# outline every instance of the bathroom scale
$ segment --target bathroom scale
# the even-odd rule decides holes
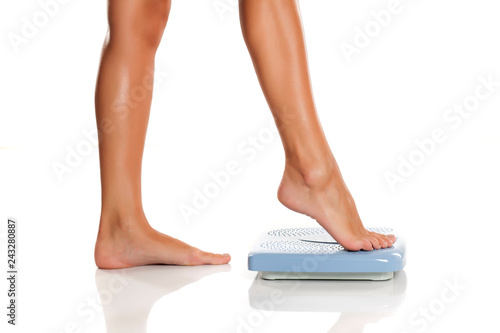
[[[309,279],[318,280],[387,280],[392,278],[394,273],[403,269],[406,262],[404,239],[394,230],[388,227],[367,227],[368,230],[383,234],[394,234],[397,241],[389,248],[367,251],[348,251],[339,244],[321,227],[312,227],[310,228],[286,228],[272,230],[263,234],[249,254],[248,259],[248,270],[258,272],[261,278],[269,280],[294,279],[305,280]]]

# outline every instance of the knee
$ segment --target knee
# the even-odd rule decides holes
[[[130,1],[116,0],[110,2],[110,42],[115,41],[122,41],[129,45],[139,46],[142,48],[148,48],[156,50],[160,42],[169,16],[171,0],[140,0]],[[112,3],[116,3],[115,7]]]
[[[140,18],[135,22],[135,30],[138,35],[137,37],[144,42],[145,45],[156,49],[160,43],[168,18],[170,10],[170,0],[146,0],[144,1],[138,1],[144,3],[145,8],[144,8]]]

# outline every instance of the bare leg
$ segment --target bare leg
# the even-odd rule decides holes
[[[322,226],[342,245],[349,250],[371,250],[391,246],[395,239],[393,235],[387,236],[367,231],[364,227],[358,214],[354,201],[343,180],[340,171],[326,139],[316,112],[309,77],[306,53],[299,8],[295,0],[239,0],[240,18],[244,38],[250,54],[261,86],[277,125],[285,151],[286,163],[283,178],[278,191],[278,198],[286,207],[314,218]]]
[[[149,224],[143,211],[141,195],[141,168],[143,151],[152,97],[152,73],[156,51],[161,39],[170,11],[170,0],[109,0],[109,35],[104,45],[96,90],[96,114],[99,133],[99,148],[102,194],[102,207],[99,230],[95,250],[95,261],[99,268],[120,268],[151,264],[176,264],[180,265],[223,264],[230,261],[229,255],[221,255],[204,252],[178,240],[154,230]]]

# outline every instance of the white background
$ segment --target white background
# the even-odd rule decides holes
[[[275,199],[285,157],[277,134],[250,162],[236,148],[269,127],[270,115],[241,36],[235,1],[173,1],[170,17],[156,60],[157,70],[168,73],[155,90],[143,166],[143,198],[147,216],[153,227],[208,251],[232,253],[231,266],[180,269],[168,267],[128,271],[140,281],[119,295],[121,306],[107,309],[108,328],[121,323],[136,333],[127,318],[151,332],[341,332],[340,313],[357,310],[347,322],[355,332],[454,332],[492,331],[498,309],[499,288],[494,274],[497,262],[500,186],[499,86],[456,128],[442,118],[448,109],[474,95],[480,76],[500,82],[499,2],[492,0],[461,1],[400,0],[400,12],[348,62],[340,47],[342,42],[353,44],[357,28],[363,29],[374,20],[370,13],[386,9],[390,1],[301,1],[313,87],[318,111],[331,146],[366,226],[393,226],[405,238],[408,245],[407,284],[401,304],[379,315],[365,303],[379,296],[384,305],[384,294],[364,294],[344,301],[347,307],[312,309],[319,301],[305,282],[302,303],[291,311],[259,311],[248,305],[255,273],[246,270],[246,255],[260,233],[272,228],[315,225],[314,221],[287,210]],[[97,271],[93,259],[93,248],[98,225],[100,200],[97,145],[59,180],[52,165],[65,162],[69,151],[88,144],[84,132],[95,130],[93,97],[101,47],[107,29],[105,1],[66,1],[37,33],[16,48],[9,40],[14,34],[22,35],[23,17],[30,21],[42,10],[38,1],[3,1],[0,6],[1,38],[0,202],[2,261],[6,262],[5,232],[7,216],[19,219],[19,268],[18,327],[9,327],[2,309],[2,327],[21,332],[63,332],[73,321],[81,332],[105,332],[105,319],[101,310],[85,312],[87,299],[95,299],[109,273]],[[209,172],[221,171],[231,159],[239,162],[242,171],[188,223],[179,212],[179,204],[191,204],[195,191],[210,182]],[[397,171],[400,156],[406,159],[418,149],[415,140],[429,139],[434,128],[441,128],[447,137],[392,191],[383,174]],[[453,280],[466,287],[447,304],[440,299]],[[417,312],[431,307],[432,319],[426,319]],[[0,305],[7,302],[5,280]],[[220,271],[195,283],[199,277]],[[336,286],[326,281],[321,288]],[[117,319],[108,314],[117,312],[121,317]]]

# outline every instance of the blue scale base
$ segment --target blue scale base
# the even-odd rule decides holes
[[[263,235],[249,255],[248,260],[248,269],[252,271],[258,271],[261,278],[268,279],[331,279],[354,280],[387,280],[393,277],[393,273],[404,268],[406,261],[404,240],[392,228],[382,227],[367,228],[368,230],[384,234],[394,234],[397,239],[392,247],[378,250],[353,252],[346,250],[340,245],[321,227],[312,228],[289,228],[272,230]]]

